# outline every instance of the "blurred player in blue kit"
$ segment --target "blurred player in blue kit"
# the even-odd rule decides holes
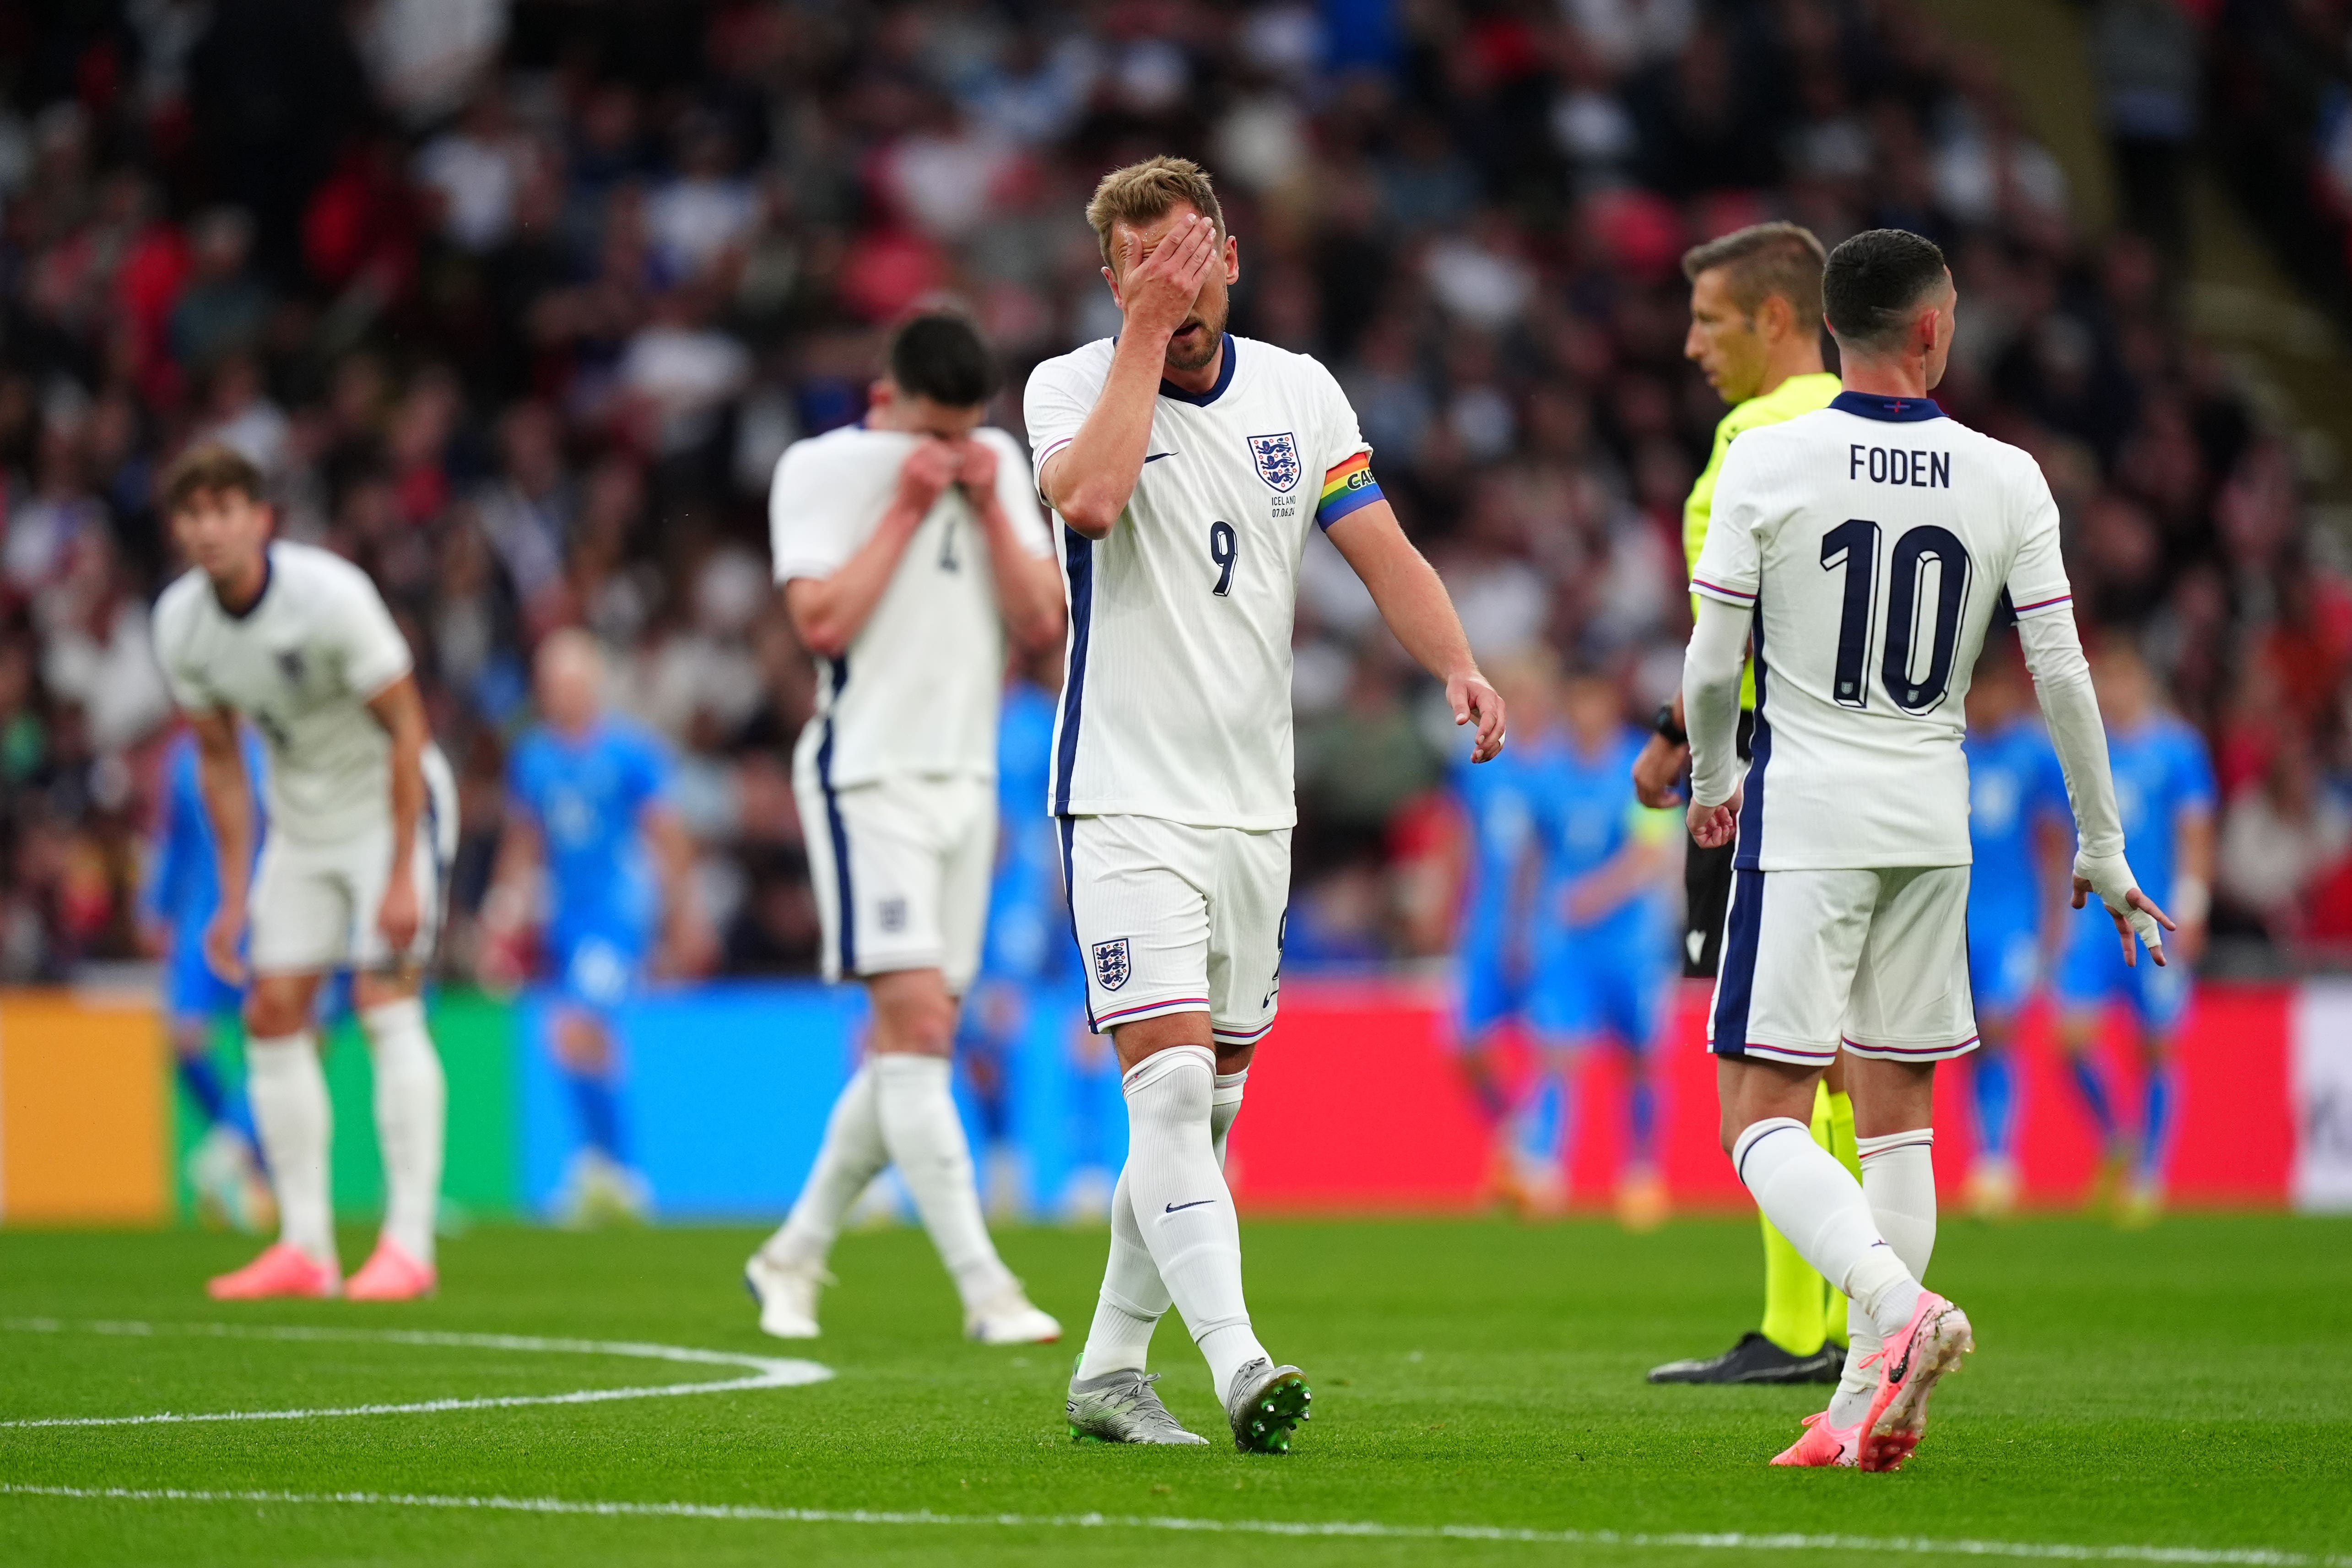
[[[1452,768],[1447,786],[1461,815],[1459,926],[1456,937],[1455,1040],[1465,1078],[1490,1124],[1506,1131],[1498,1139],[1490,1185],[1514,1203],[1525,1198],[1507,1127],[1513,1108],[1501,1052],[1506,1030],[1524,1011],[1532,961],[1529,914],[1541,864],[1536,805],[1541,760],[1551,744],[1552,671],[1539,661],[1521,660],[1498,668],[1496,679],[1515,719],[1512,743],[1503,754],[1475,767],[1463,755]]]
[[[166,783],[142,906],[152,942],[165,954],[165,1006],[178,1082],[206,1125],[189,1155],[187,1174],[204,1219],[250,1233],[267,1232],[276,1226],[276,1205],[261,1171],[252,1121],[243,1090],[225,1083],[211,1054],[215,1030],[241,1011],[243,990],[214,972],[204,953],[204,938],[220,898],[215,839],[202,800],[194,738],[184,731],[172,740],[163,763]],[[258,857],[265,762],[262,743],[250,729],[240,731],[247,774],[254,791],[255,851]]]
[[[2119,637],[2102,644],[2094,667],[2119,811],[2147,891],[2172,913],[2180,929],[2169,943],[2170,965],[2126,967],[2105,922],[2092,910],[2074,916],[2057,982],[2062,1038],[2074,1081],[2102,1142],[2103,1159],[2092,1196],[2095,1206],[2109,1208],[2126,1226],[2145,1226],[2160,1215],[2177,1091],[2171,1047],[2189,1000],[2192,964],[2201,951],[2210,905],[2215,837],[2216,784],[2205,742],[2187,722],[2162,706],[2155,678],[2136,648]],[[2143,1076],[2141,1112],[2137,1129],[2126,1126],[2095,1050],[2109,1007],[2117,1004],[2128,1011]]]
[[[1565,682],[1559,739],[1538,762],[1537,822],[1545,844],[1542,876],[1534,909],[1534,964],[1527,1009],[1542,1068],[1531,1116],[1524,1120],[1521,1147],[1543,1161],[1566,1199],[1565,1174],[1575,1117],[1575,1075],[1590,1047],[1612,1041],[1624,1054],[1629,1078],[1627,1158],[1616,1194],[1621,1219],[1632,1229],[1651,1229],[1664,1220],[1667,1197],[1654,1158],[1655,1101],[1647,1062],[1675,959],[1663,894],[1678,824],[1675,812],[1640,806],[1632,785],[1632,765],[1647,736],[1625,721],[1620,690],[1604,676],[1580,671]],[[1549,1121],[1549,1144],[1539,1134]]]
[[[979,1100],[986,1142],[993,1147],[989,1191],[992,1210],[1055,1218],[1101,1217],[1125,1152],[1125,1116],[1118,1068],[1107,1038],[1085,1028],[1085,980],[1070,930],[1054,820],[1039,810],[1050,768],[1062,650],[1056,646],[1035,657],[1005,687],[998,736],[999,839],[979,973],[961,1023],[960,1052]]]
[[[2045,980],[2053,936],[2063,933],[2056,916],[2071,818],[2061,764],[2036,708],[2012,641],[1988,647],[1967,698],[1969,729],[1963,743],[1970,780],[1969,833],[1974,858],[1968,915],[1970,984],[1981,1041],[1970,1065],[1976,1146],[1969,1180],[1969,1202],[1979,1217],[1997,1218],[2014,1211],[2020,1188],[2014,1145],[2019,1111],[2013,1048],[2020,1017]]]
[[[663,743],[644,728],[603,710],[603,658],[593,637],[569,628],[549,636],[536,655],[535,685],[541,723],[524,736],[509,760],[509,812],[492,889],[484,906],[493,966],[518,979],[515,938],[543,908],[543,970],[554,982],[547,1014],[551,1046],[576,1110],[583,1142],[567,1175],[562,1211],[569,1223],[589,1225],[646,1217],[651,1196],[628,1160],[616,1102],[620,1068],[614,1016],[652,970],[690,975],[707,968],[716,948],[693,886],[693,847],[668,800],[672,763]]]
[[[1632,1228],[1651,1228],[1664,1219],[1667,1196],[1654,1159],[1655,1103],[1646,1063],[1674,961],[1661,881],[1670,864],[1675,814],[1643,808],[1634,798],[1630,768],[1645,735],[1625,722],[1618,689],[1603,676],[1580,672],[1563,683],[1549,659],[1528,659],[1506,673],[1501,689],[1519,721],[1506,767],[1459,768],[1454,786],[1472,826],[1471,889],[1462,942],[1461,1028],[1469,1076],[1490,1107],[1504,1104],[1494,1055],[1503,1024],[1523,1017],[1538,1054],[1536,1076],[1507,1115],[1496,1176],[1524,1212],[1538,1215],[1564,1210],[1577,1118],[1575,1079],[1589,1048],[1611,1041],[1626,1052],[1630,1077],[1628,1159],[1616,1194],[1622,1219]]]

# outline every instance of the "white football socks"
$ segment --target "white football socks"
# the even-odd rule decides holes
[[[1172,1300],[1146,1245],[1132,1207],[1128,1173],[1123,1168],[1111,1198],[1111,1247],[1097,1310],[1074,1377],[1086,1380],[1114,1370],[1146,1368],[1152,1332]],[[1227,1136],[1240,1109],[1247,1074],[1246,1070],[1213,1077],[1211,1101],[1212,1148],[1221,1171],[1224,1163]]]
[[[1921,1128],[1856,1142],[1863,1171],[1862,1186],[1874,1221],[1894,1254],[1915,1279],[1924,1280],[1936,1238],[1937,1203],[1932,1159],[1933,1129]],[[1879,1368],[1862,1363],[1881,1350],[1885,1339],[1875,1321],[1856,1303],[1848,1307],[1850,1347],[1840,1385],[1828,1412],[1832,1426],[1843,1429],[1865,1416],[1878,1384]]]
[[[908,1052],[877,1052],[870,1058],[881,1138],[938,1252],[955,1281],[967,1312],[988,1306],[1017,1284],[999,1257],[987,1232],[976,1186],[973,1162],[950,1089],[951,1064],[948,1058]]]
[[[1266,1354],[1252,1331],[1244,1296],[1237,1215],[1217,1161],[1211,1134],[1215,1058],[1207,1047],[1186,1046],[1160,1050],[1126,1074],[1122,1081],[1131,1125],[1127,1175],[1129,1196],[1145,1244],[1176,1307],[1208,1362],[1219,1398],[1226,1397],[1234,1372]]]
[[[1122,1169],[1110,1200],[1111,1237],[1109,1254],[1095,1314],[1074,1377],[1084,1380],[1121,1369],[1144,1370],[1153,1331],[1172,1302],[1146,1244],[1132,1206],[1129,1171]]]
[[[373,1047],[375,1116],[386,1177],[387,1203],[383,1234],[417,1262],[432,1268],[436,1260],[435,1232],[446,1145],[446,1086],[443,1067],[428,1034],[422,999],[408,997],[366,1009],[360,1017]]]
[[[762,1252],[780,1265],[822,1268],[851,1205],[889,1162],[877,1110],[874,1071],[870,1062],[859,1066],[835,1101],[815,1161],[787,1220],[762,1247]]]
[[[1211,1131],[1213,1149],[1221,1172],[1225,1167],[1228,1135],[1241,1108],[1247,1077],[1247,1068],[1229,1074],[1220,1073],[1213,1076],[1211,1100]]]
[[[247,1049],[247,1090],[281,1218],[280,1240],[330,1268],[338,1267],[329,1184],[328,1152],[331,1130],[331,1110],[313,1033],[306,1029],[289,1036],[250,1038]]]
[[[1759,1207],[1804,1259],[1857,1304],[1885,1337],[1899,1332],[1918,1303],[1919,1284],[1880,1235],[1862,1189],[1837,1159],[1812,1141],[1808,1124],[1790,1118],[1769,1118],[1750,1125],[1738,1136],[1732,1152],[1736,1170]]]

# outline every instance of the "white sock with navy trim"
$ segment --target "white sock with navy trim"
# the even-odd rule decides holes
[[[879,1119],[873,1067],[870,1061],[860,1065],[844,1088],[830,1114],[820,1152],[785,1223],[763,1245],[761,1252],[775,1263],[793,1268],[822,1268],[851,1205],[889,1162]]]
[[[1915,1279],[1923,1279],[1935,1245],[1937,1208],[1932,1156],[1933,1130],[1924,1128],[1856,1141],[1863,1171],[1862,1185],[1874,1221],[1893,1252]],[[1863,1363],[1881,1350],[1884,1341],[1876,1325],[1858,1304],[1848,1303],[1849,1351],[1838,1392],[1832,1398],[1829,1413],[1831,1425],[1843,1430],[1866,1416],[1878,1380],[1878,1367]]]
[[[247,1052],[248,1093],[280,1216],[280,1240],[329,1268],[338,1268],[328,1164],[333,1115],[313,1031],[305,1028],[287,1036],[250,1038]]]
[[[939,1254],[955,1281],[967,1313],[990,1305],[1017,1285],[989,1237],[977,1191],[973,1162],[950,1088],[951,1062],[944,1057],[908,1052],[877,1052],[871,1058],[881,1138]]]
[[[1172,1300],[1146,1246],[1133,1210],[1128,1173],[1123,1168],[1111,1197],[1111,1248],[1094,1320],[1074,1376],[1083,1380],[1114,1370],[1146,1368],[1152,1332]],[[1213,1076],[1211,1101],[1212,1147],[1221,1171],[1224,1164],[1227,1136],[1241,1106],[1247,1069]]]
[[[432,1268],[436,1260],[435,1236],[446,1146],[446,1086],[443,1066],[428,1033],[422,999],[408,996],[364,1010],[360,1016],[371,1044],[374,1082],[373,1108],[386,1177],[387,1202],[383,1234],[420,1264]]]
[[[1769,1118],[1752,1124],[1741,1133],[1731,1151],[1737,1172],[1764,1213],[1807,1262],[1859,1304],[1885,1336],[1899,1332],[1916,1305],[1919,1285],[1879,1233],[1862,1187],[1832,1154],[1813,1142],[1808,1124],[1791,1118]]]
[[[1130,1145],[1126,1177],[1142,1238],[1178,1310],[1207,1360],[1220,1400],[1226,1395],[1234,1372],[1266,1353],[1252,1331],[1243,1289],[1237,1215],[1217,1160],[1212,1135],[1215,1057],[1206,1047],[1185,1046],[1159,1051],[1125,1074],[1122,1084],[1130,1119]]]

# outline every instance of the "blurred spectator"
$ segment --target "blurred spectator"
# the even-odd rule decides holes
[[[1522,8],[1363,0],[1223,8],[743,1],[687,9],[394,0],[351,9],[280,0],[100,0],[19,9],[0,148],[0,974],[35,977],[133,950],[117,898],[162,732],[141,610],[173,569],[148,493],[159,462],[200,433],[232,441],[268,468],[284,530],[347,552],[375,574],[414,645],[435,725],[481,811],[528,706],[519,673],[550,630],[582,624],[608,646],[616,698],[681,746],[678,795],[731,968],[805,973],[816,935],[785,773],[814,679],[766,583],[764,493],[784,443],[858,418],[883,325],[919,299],[965,300],[1020,376],[1035,360],[1118,327],[1079,208],[1106,168],[1152,151],[1204,156],[1220,175],[1244,260],[1234,328],[1322,356],[1349,393],[1402,521],[1448,578],[1482,658],[1549,644],[1611,672],[1636,716],[1672,688],[1687,616],[1675,519],[1721,408],[1683,360],[1685,246],[1742,223],[1785,215],[1835,241],[1873,224],[1912,225],[1948,245],[1966,301],[1945,405],[2041,458],[2059,501],[2083,613],[2134,635],[2217,751],[2226,795],[2221,894],[2245,940],[2352,955],[2352,858],[2334,760],[2351,755],[2352,589],[2310,507],[2292,444],[2175,313],[2186,149],[2205,135],[2292,268],[2352,319],[2352,81],[2326,10],[2272,0],[2095,0],[2092,37],[2127,232],[2095,245],[2074,229],[2058,164],[2024,130],[1991,62],[1951,47],[1909,3],[1596,0]],[[1451,738],[1427,683],[1395,659],[1344,564],[1310,539],[1296,641],[1301,815],[1291,963],[1372,961],[1445,945],[1429,784]],[[79,59],[94,28],[136,41],[124,89],[109,94],[41,62]],[[462,963],[493,825],[471,820],[450,961]]]

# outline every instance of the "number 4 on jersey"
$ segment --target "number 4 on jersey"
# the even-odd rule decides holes
[[[1920,525],[1904,532],[1893,546],[1885,630],[1880,672],[1885,690],[1903,711],[1916,714],[1931,711],[1947,695],[1955,660],[1958,635],[1970,582],[1971,565],[1966,548],[1951,531],[1937,525]],[[1874,635],[1875,585],[1881,530],[1876,521],[1851,518],[1823,536],[1819,561],[1824,570],[1846,572],[1832,694],[1839,704],[1860,710],[1868,708],[1867,664]],[[1937,568],[1932,628],[1919,626],[1920,588],[1931,563]],[[1915,677],[1912,670],[1915,645],[1921,631],[1930,632],[1932,645],[1926,670]]]

